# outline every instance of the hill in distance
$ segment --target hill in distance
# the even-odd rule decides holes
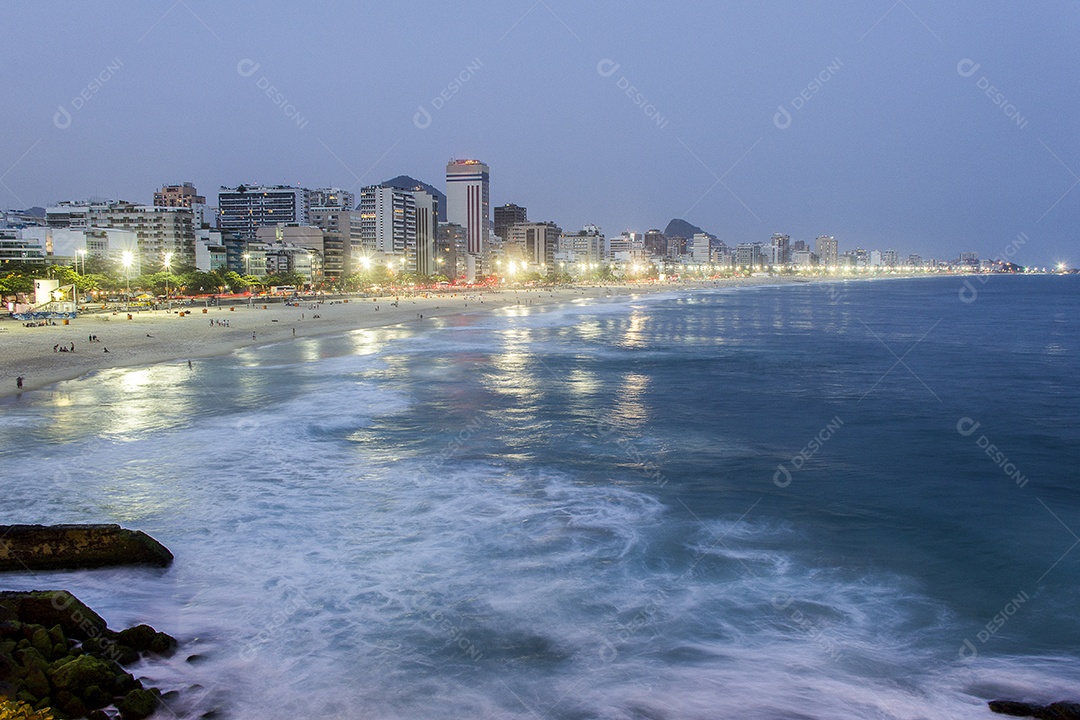
[[[676,218],[670,221],[664,230],[664,234],[668,237],[680,237],[690,239],[697,233],[704,233],[708,235],[712,238],[716,237],[712,234],[707,232],[701,228],[682,219]]]

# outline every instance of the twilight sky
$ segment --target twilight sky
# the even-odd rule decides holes
[[[491,165],[492,204],[525,204],[531,220],[554,220],[566,229],[596,222],[608,234],[659,227],[680,216],[735,244],[785,232],[797,240],[835,234],[842,251],[857,246],[950,259],[963,249],[1040,266],[1062,260],[1080,265],[1080,44],[1080,4],[1073,0],[840,0],[676,1],[476,0],[472,2],[306,3],[218,3],[207,0],[141,0],[137,1],[6,3],[3,61],[7,111],[0,116],[0,207],[18,208],[97,196],[148,202],[160,184],[191,181],[215,204],[218,186],[255,182],[355,188],[406,173],[444,189],[444,165],[450,157],[476,157]]]

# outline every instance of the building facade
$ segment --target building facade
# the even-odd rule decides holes
[[[815,250],[820,264],[827,268],[833,268],[839,266],[839,252],[837,240],[834,237],[825,235],[817,237]]]
[[[218,227],[231,231],[246,240],[255,240],[259,227],[272,227],[280,223],[308,224],[308,191],[302,188],[283,186],[240,185],[234,188],[221,187],[218,196]]]
[[[527,222],[527,208],[513,204],[507,204],[502,206],[498,206],[494,208],[494,234],[504,241],[508,240],[510,229],[513,225]]]
[[[446,167],[447,196],[447,221],[466,228],[466,252],[475,258],[483,255],[487,245],[487,236],[490,223],[489,196],[490,189],[489,170],[487,165],[477,160],[463,159],[450,161]]]

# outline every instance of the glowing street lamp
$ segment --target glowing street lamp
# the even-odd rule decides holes
[[[133,262],[133,252],[126,250],[122,252],[121,259],[121,263],[125,270],[127,294],[130,298],[130,268]]]
[[[78,265],[78,260],[81,256],[83,272],[81,273],[85,275],[86,271],[86,267],[85,263],[87,250],[84,248],[76,250],[77,256],[77,267]],[[78,267],[75,269],[78,270]]]
[[[169,309],[171,309],[171,300],[169,288],[169,277],[173,252],[165,252],[163,263],[166,275],[165,281],[166,287],[166,298]]]

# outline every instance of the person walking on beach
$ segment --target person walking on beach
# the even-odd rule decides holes
[[[192,369],[192,363],[190,359],[187,361],[187,365],[189,369]]]
[[[16,379],[16,384],[18,389],[22,389],[23,387],[24,377],[20,375]]]

